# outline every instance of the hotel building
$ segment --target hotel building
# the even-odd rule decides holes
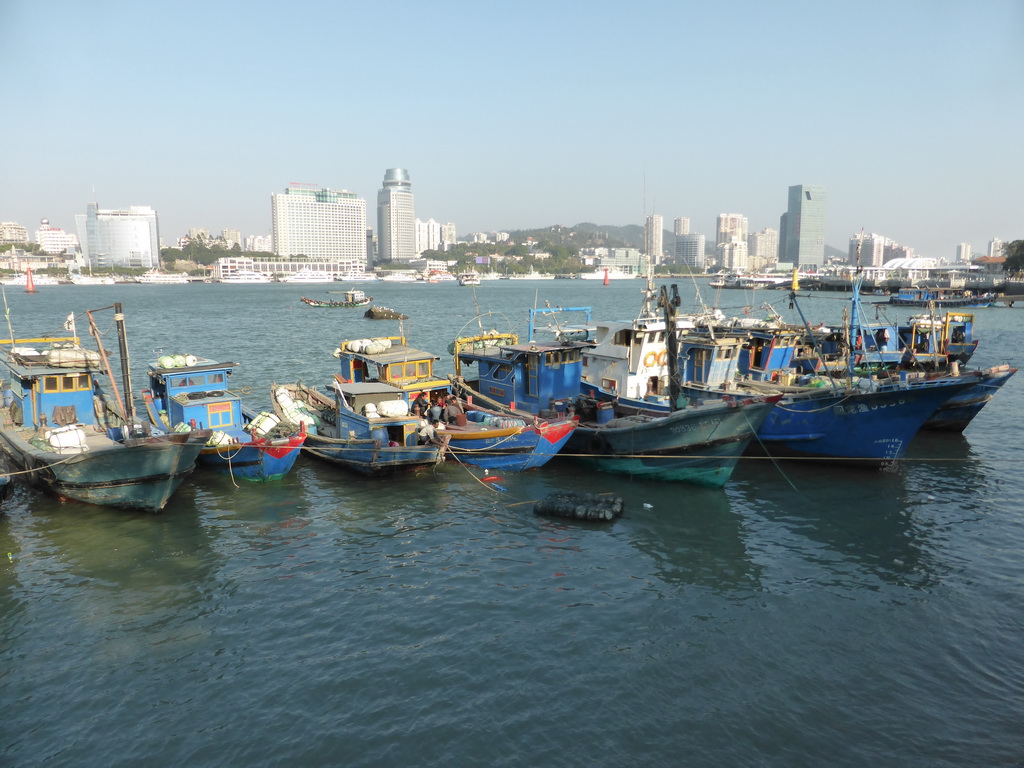
[[[279,257],[305,256],[312,260],[343,263],[350,269],[361,271],[366,268],[366,202],[350,191],[335,191],[313,185],[292,183],[284,192],[272,194],[272,232],[274,253]]]
[[[157,212],[149,206],[134,206],[121,210],[101,210],[96,203],[87,204],[87,213],[76,215],[76,225],[85,263],[92,267],[118,267],[152,269],[159,266],[159,238]]]
[[[400,168],[391,168],[386,171],[382,188],[378,193],[377,208],[378,234],[378,253],[380,262],[408,262],[417,257],[416,248],[416,231],[414,205],[414,197],[411,191],[411,181],[407,170]]]

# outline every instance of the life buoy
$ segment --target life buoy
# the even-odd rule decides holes
[[[658,354],[653,351],[646,353],[644,360],[644,365],[649,368],[655,366],[658,360]]]
[[[667,364],[667,354],[668,356],[667,350],[662,350],[658,356],[657,360],[659,365],[663,366]]]

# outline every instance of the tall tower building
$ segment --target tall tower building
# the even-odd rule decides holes
[[[760,232],[750,234],[747,241],[749,266],[751,270],[758,271],[774,268],[778,260],[778,232],[770,228],[766,228]]]
[[[956,258],[957,262],[966,263],[970,263],[971,259],[971,244],[967,243],[959,243],[956,252]]]
[[[988,257],[997,258],[1004,256],[1004,243],[1001,239],[995,238],[989,242],[988,249]]]
[[[705,235],[696,233],[677,236],[675,243],[675,255],[677,264],[702,272],[706,269],[705,248]]]
[[[690,234],[690,220],[686,217],[678,217],[674,219],[674,235],[678,237],[684,235]]]
[[[789,187],[787,212],[781,217],[780,225],[779,260],[800,268],[824,265],[826,197],[825,186],[795,185]]]
[[[272,194],[272,228],[274,253],[278,256],[287,257],[300,255],[319,260],[347,263],[352,269],[366,269],[366,202],[351,192],[319,188],[315,185],[293,183],[282,192]]]
[[[378,193],[377,211],[378,231],[378,253],[380,262],[407,262],[416,258],[416,232],[414,206],[414,197],[411,191],[411,181],[407,170],[400,168],[392,168],[386,170],[382,188]]]
[[[651,214],[646,219],[644,229],[644,253],[649,256],[652,264],[656,265],[661,262],[663,254],[663,216],[656,214]]]
[[[119,267],[153,269],[159,266],[159,240],[157,212],[149,206],[132,206],[125,210],[100,210],[95,202],[87,205],[87,214],[80,214],[75,217],[84,260],[89,266],[106,267],[114,266]]]

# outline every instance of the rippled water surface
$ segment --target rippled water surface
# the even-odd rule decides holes
[[[278,483],[236,487],[229,477],[195,473],[160,516],[132,514],[56,500],[19,486],[0,519],[0,764],[7,766],[494,765],[501,766],[799,765],[904,766],[1024,765],[1024,614],[1019,451],[1024,380],[1014,378],[962,436],[920,435],[897,472],[874,473],[755,459],[743,460],[725,489],[712,490],[586,473],[567,459],[493,483],[457,464],[381,482],[348,475],[303,456],[292,475]],[[306,308],[297,299],[323,286],[197,286],[49,287],[33,297],[8,288],[11,324],[19,337],[58,331],[67,313],[124,302],[137,387],[156,353],[184,352],[240,362],[232,385],[252,387],[250,402],[264,408],[270,381],[324,382],[338,364],[329,354],[341,339],[395,332],[395,325],[363,320],[356,311]],[[473,290],[447,285],[372,285],[366,293],[410,315],[410,343],[445,356],[446,345],[481,309],[496,311],[486,327],[524,327],[527,307],[594,305],[596,315],[628,319],[639,304],[639,283],[499,282]],[[625,517],[605,526],[552,521],[534,516],[531,502],[562,487],[621,495]],[[976,309],[982,344],[975,363],[1019,362],[1022,309]],[[783,294],[724,293],[719,302],[731,312],[769,300],[789,314]],[[806,299],[809,320],[836,320],[844,307],[837,295]],[[110,313],[98,314],[101,329],[110,329]]]

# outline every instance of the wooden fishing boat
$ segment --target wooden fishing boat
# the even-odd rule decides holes
[[[490,469],[510,471],[529,469],[545,464],[564,442],[563,438],[575,426],[571,420],[539,417],[527,412],[514,413],[484,406],[463,397],[457,408],[461,413],[433,427],[448,440],[448,455],[456,461]],[[416,401],[434,403],[447,400],[453,393],[452,382],[435,372],[434,363],[439,359],[435,354],[410,347],[403,335],[344,341],[334,353],[339,358],[341,370],[333,385],[336,391],[344,394],[350,385],[374,385],[380,393],[403,401],[408,409]],[[349,410],[343,409],[338,418],[354,420]]]
[[[333,397],[301,383],[271,386],[271,397],[275,414],[283,423],[300,426],[308,432],[304,449],[312,456],[364,475],[387,475],[403,470],[431,467],[444,460],[446,440],[421,442],[419,435],[420,419],[409,415],[408,408],[394,388],[364,384],[345,384],[339,381]]]
[[[352,308],[364,306],[371,303],[373,296],[366,296],[364,292],[360,290],[350,290],[343,293],[344,297],[342,301],[327,300],[316,299],[305,297],[300,297],[303,302],[309,306],[321,308]]]
[[[150,423],[163,430],[186,431],[190,429],[209,429],[213,431],[198,458],[199,466],[240,478],[257,481],[275,480],[285,476],[294,466],[306,437],[304,429],[294,425],[281,425],[278,417],[268,412],[259,412],[244,405],[239,393],[228,389],[227,382],[238,363],[218,362],[193,356],[164,355],[148,367],[149,388],[142,392]]]
[[[156,434],[146,425],[136,425],[131,405],[130,379],[121,305],[113,305],[119,336],[125,395],[122,399],[101,344],[98,352],[81,347],[77,336],[7,340],[0,356],[9,376],[3,392],[7,407],[0,408],[0,445],[21,477],[59,497],[108,506],[159,512],[194,468],[197,457],[210,435],[209,429],[186,433]],[[105,367],[115,397],[111,398],[100,385],[96,377]],[[90,327],[96,328],[89,312]]]

